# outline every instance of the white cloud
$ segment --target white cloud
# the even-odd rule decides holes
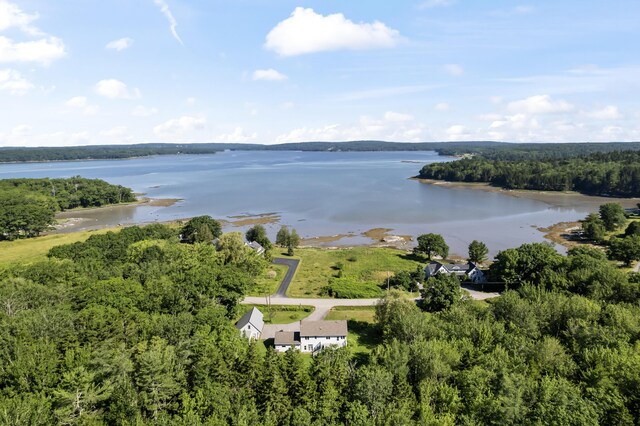
[[[87,106],[88,104],[88,100],[86,97],[82,96],[77,96],[70,99],[66,102],[65,103],[66,106],[77,108],[83,108]]]
[[[445,6],[449,6],[455,3],[455,0],[428,0],[420,4],[419,8],[424,9],[432,8],[436,7]]]
[[[378,21],[371,23],[355,23],[348,19],[340,13],[324,16],[316,13],[313,9],[299,7],[294,10],[290,17],[277,24],[267,35],[265,47],[283,56],[292,56],[317,52],[340,50],[358,50],[378,48],[390,48],[396,46],[402,39],[398,31],[390,28]]]
[[[447,64],[444,66],[444,70],[449,74],[453,76],[460,76],[464,74],[464,68],[461,66],[457,64]]]
[[[203,117],[191,116],[183,116],[178,118],[172,119],[155,127],[153,130],[155,135],[159,137],[165,137],[169,138],[179,136],[183,136],[187,133],[204,129],[207,120]]]
[[[496,104],[501,104],[504,100],[505,99],[501,96],[491,96],[489,99],[491,103]]]
[[[464,125],[457,124],[449,127],[446,131],[449,140],[466,140],[470,139],[471,134]]]
[[[87,98],[83,96],[77,96],[72,98],[65,102],[65,105],[71,108],[82,110],[85,115],[94,115],[98,113],[100,109],[99,106],[90,104]]]
[[[264,69],[262,70],[256,70],[253,72],[252,79],[255,81],[283,81],[289,78],[288,77],[274,69]]]
[[[0,91],[6,91],[13,95],[24,95],[30,90],[34,88],[34,85],[24,78],[18,71],[11,69],[0,70]]]
[[[590,118],[598,120],[617,120],[623,117],[617,106],[610,105],[598,110],[584,113],[584,115]]]
[[[528,98],[512,102],[507,105],[507,109],[511,112],[515,113],[532,114],[554,114],[568,112],[573,110],[574,106],[571,104],[563,100],[554,100],[548,95],[537,95]]]
[[[391,111],[389,111],[384,114],[384,120],[385,120],[389,122],[403,122],[410,121],[414,120],[414,116],[413,116],[409,114],[405,114]]]
[[[39,35],[42,33],[35,27],[31,26],[32,22],[38,19],[38,14],[31,15],[24,12],[16,5],[6,0],[0,0],[0,32],[15,27],[30,35]]]
[[[4,31],[12,28],[18,28],[21,32],[26,34],[31,37],[39,37],[38,39],[26,41],[15,41],[12,39],[4,36],[0,36],[0,62],[35,62],[47,66],[53,61],[66,55],[66,49],[62,40],[56,37],[47,35],[31,23],[38,19],[38,14],[28,14],[24,12],[16,5],[6,0],[0,0],[0,31]]]
[[[441,102],[441,103],[436,104],[434,108],[438,111],[447,111],[450,109],[450,105],[449,104],[445,102]]]
[[[137,105],[131,112],[132,117],[133,116],[140,117],[148,117],[154,115],[159,112],[157,108],[148,108],[141,105]]]
[[[380,140],[413,142],[425,140],[427,135],[427,129],[423,124],[416,122],[410,115],[389,111],[382,118],[360,117],[358,122],[350,124],[332,124],[319,127],[301,127],[279,136],[275,139],[275,143],[318,141],[332,141],[336,142],[354,140]]]
[[[130,90],[125,83],[116,79],[106,79],[98,82],[95,87],[96,93],[109,99],[139,99],[141,96],[140,90],[136,88],[137,89]]]
[[[181,44],[183,44],[182,40],[177,32],[177,22],[172,13],[167,3],[163,0],[154,0],[154,2],[160,9],[160,10],[165,16],[169,22],[170,26],[170,30],[174,38]]]
[[[186,99],[186,104],[189,106],[194,106],[196,102],[197,101],[195,97],[190,97]]]
[[[109,42],[104,48],[120,51],[130,48],[133,44],[133,39],[132,39],[128,37],[124,37],[126,38],[122,38]]]
[[[61,39],[54,37],[48,37],[33,41],[16,42],[4,36],[0,36],[0,62],[35,62],[44,65],[48,65],[55,60],[62,58],[66,55],[66,50],[64,44]]]
[[[258,135],[254,132],[250,134],[245,134],[243,127],[236,127],[232,133],[219,135],[216,139],[218,142],[233,143],[237,143],[248,142],[256,140]]]

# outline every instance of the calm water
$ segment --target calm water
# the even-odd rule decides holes
[[[129,187],[152,198],[179,198],[184,200],[171,207],[133,207],[87,214],[92,219],[83,226],[109,225],[166,221],[207,214],[224,220],[231,216],[276,213],[281,216],[281,223],[294,226],[302,236],[326,236],[352,232],[358,234],[375,227],[392,228],[397,235],[417,235],[430,232],[443,234],[454,253],[465,254],[468,243],[474,239],[483,240],[493,252],[531,241],[543,241],[543,237],[536,227],[582,218],[587,214],[587,208],[556,208],[542,202],[476,190],[443,188],[406,179],[417,174],[423,164],[450,160],[429,152],[334,153],[318,152],[227,152],[214,155],[168,156],[126,160],[0,165],[0,178],[21,177],[68,177],[76,175],[104,180]],[[331,245],[347,245],[369,243],[369,239],[358,236],[341,240]],[[273,237],[280,224],[266,226]]]

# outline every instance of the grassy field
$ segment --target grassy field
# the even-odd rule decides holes
[[[343,277],[353,277],[363,282],[374,281],[382,285],[389,275],[402,271],[414,271],[420,264],[413,255],[400,250],[386,248],[352,247],[354,248],[334,249],[310,248],[296,249],[294,258],[300,258],[301,262],[296,275],[287,293],[289,297],[321,297],[321,291],[328,283],[331,278],[336,276],[341,267]],[[286,249],[274,255],[286,255]]]
[[[45,259],[48,252],[52,247],[82,241],[84,241],[92,235],[103,234],[110,230],[116,230],[120,228],[107,229],[90,231],[85,231],[63,234],[53,234],[27,239],[23,239],[12,241],[0,241],[0,265],[4,265],[15,262],[30,262]]]
[[[275,305],[271,305],[271,312],[266,305],[243,305],[236,319],[236,321],[247,312],[254,307],[258,308],[264,315],[264,321],[268,324],[287,324],[299,321],[307,317],[314,311],[314,307],[310,306]]]
[[[254,291],[248,293],[249,296],[263,296],[266,294],[274,294],[277,290],[288,269],[287,265],[278,265],[270,264],[268,268],[264,271],[262,275],[256,279],[256,287]]]
[[[348,346],[354,355],[361,358],[366,358],[375,347],[381,343],[381,337],[375,325],[374,321],[375,307],[335,307],[329,313],[326,318],[328,320],[348,320]]]

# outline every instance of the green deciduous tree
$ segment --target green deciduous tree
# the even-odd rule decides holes
[[[449,252],[449,248],[444,239],[441,235],[437,234],[430,233],[418,236],[417,240],[418,246],[414,248],[414,252],[419,253],[426,255],[429,260],[431,260],[433,256],[439,256],[443,258],[447,257]]]
[[[636,235],[640,235],[640,221],[632,221],[627,227],[625,231],[625,235],[628,236]]]
[[[640,236],[636,235],[632,235],[624,238],[612,238],[609,242],[608,254],[610,258],[616,260],[624,262],[629,267],[633,261],[640,260]]]
[[[460,281],[455,275],[445,274],[440,274],[434,277],[430,277],[424,284],[424,287],[420,294],[422,294],[421,307],[430,312],[438,312],[449,308],[460,300],[462,295],[460,288]]]
[[[486,245],[482,242],[475,240],[469,244],[468,251],[468,258],[470,262],[476,263],[480,263],[484,262],[487,258],[489,251]]]
[[[584,237],[588,240],[596,242],[600,242],[604,239],[606,232],[604,221],[600,217],[597,213],[590,213],[582,222],[582,228]]]
[[[248,242],[256,242],[267,250],[271,248],[272,245],[267,235],[266,230],[263,225],[257,224],[252,227],[246,232],[245,236]]]
[[[607,231],[614,231],[622,226],[626,223],[626,218],[624,208],[620,204],[616,203],[607,203],[600,206],[599,210],[600,216],[602,220]]]
[[[181,231],[183,241],[190,243],[210,242],[215,238],[222,236],[221,224],[209,216],[199,216],[191,219],[184,225]]]

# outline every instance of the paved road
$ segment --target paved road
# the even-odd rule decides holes
[[[275,258],[272,263],[278,265],[284,265],[289,267],[277,291],[273,296],[278,297],[287,298],[286,293],[298,267],[300,260],[296,259]]]
[[[275,264],[288,266],[288,270],[283,279],[281,284],[275,294],[270,297],[270,301],[265,297],[247,297],[241,302],[244,304],[270,304],[274,305],[313,306],[315,311],[305,319],[311,320],[320,320],[324,319],[331,309],[337,306],[375,306],[380,299],[333,299],[311,298],[290,298],[285,295],[296,271],[300,261],[296,259],[277,258],[272,261]],[[266,339],[274,337],[276,331],[282,330],[287,331],[297,331],[298,323],[296,322],[292,324],[285,324],[265,325],[262,334],[262,338]],[[490,298],[499,296],[499,293],[487,293],[465,288],[473,300],[484,300]]]

